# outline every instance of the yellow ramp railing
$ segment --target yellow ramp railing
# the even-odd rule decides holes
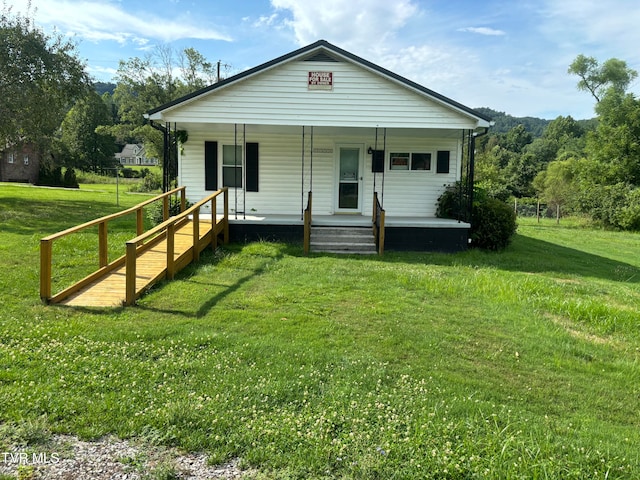
[[[186,188],[183,186],[162,194],[123,211],[93,220],[43,238],[40,242],[40,298],[47,303],[57,303],[74,294],[118,268],[126,264],[127,254],[111,262],[108,261],[108,226],[109,222],[122,217],[135,214],[136,218],[136,238],[126,243],[129,250],[129,243],[135,242],[137,252],[144,250],[145,241],[164,235],[169,245],[173,242],[173,233],[178,222],[184,221],[188,215],[192,215],[195,223],[199,227],[199,218],[200,208],[209,201],[212,203],[212,210],[211,232],[217,231],[206,237],[217,246],[217,233],[223,233],[225,244],[228,240],[228,192],[226,188],[216,192],[190,208],[186,210]],[[52,282],[53,242],[62,238],[82,231],[98,225],[98,269],[94,272],[71,286],[55,294],[52,294]],[[144,207],[160,200],[163,205],[163,223],[145,233],[144,228]],[[180,195],[180,215],[169,218],[169,202],[171,195]],[[216,199],[220,194],[224,194],[224,216],[219,222],[216,218]],[[167,270],[171,278],[175,272],[175,266],[167,262]],[[200,250],[192,257],[197,260]]]

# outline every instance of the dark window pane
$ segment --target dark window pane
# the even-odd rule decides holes
[[[231,167],[223,166],[223,186],[232,187],[242,187],[242,167]]]
[[[431,153],[412,153],[411,170],[431,170]]]
[[[450,151],[437,151],[437,160],[436,173],[449,173],[450,167]]]
[[[340,183],[339,190],[339,208],[347,208],[358,209],[358,183]]]

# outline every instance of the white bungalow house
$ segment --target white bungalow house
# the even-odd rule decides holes
[[[470,225],[464,221],[435,218],[437,200],[447,186],[463,178],[473,178],[473,138],[486,132],[491,120],[480,113],[327,42],[321,40],[150,111],[146,116],[153,125],[171,135],[179,132],[183,142],[178,150],[178,184],[186,186],[189,201],[197,201],[221,187],[228,186],[230,191],[230,236],[238,240],[257,238],[303,239],[303,211],[312,203],[312,225],[317,226],[337,224],[352,226],[371,225],[374,214],[374,192],[385,215],[385,249],[454,251],[466,248]]]

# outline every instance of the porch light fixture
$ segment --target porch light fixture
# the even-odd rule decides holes
[[[373,150],[371,146],[369,148],[368,146],[367,154],[371,155],[373,152]]]

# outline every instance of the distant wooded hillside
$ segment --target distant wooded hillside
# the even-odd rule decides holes
[[[540,137],[550,120],[532,117],[515,117],[504,112],[500,112],[486,107],[482,107],[478,108],[475,108],[475,110],[490,117],[496,124],[491,129],[491,133],[507,133],[513,128],[519,125],[523,125],[528,132],[535,138]]]
[[[490,117],[496,123],[491,129],[491,133],[497,134],[502,133],[507,133],[513,128],[519,125],[523,125],[527,132],[531,134],[534,139],[542,136],[543,131],[551,121],[550,120],[533,117],[515,117],[504,112],[500,112],[486,107],[479,107],[474,110]],[[582,126],[585,130],[591,130],[595,128],[596,123],[596,119],[588,120],[577,120],[577,123]]]
[[[101,96],[105,93],[107,93],[107,92],[112,95],[117,85],[113,83],[95,82],[94,84],[94,88],[97,93]]]

